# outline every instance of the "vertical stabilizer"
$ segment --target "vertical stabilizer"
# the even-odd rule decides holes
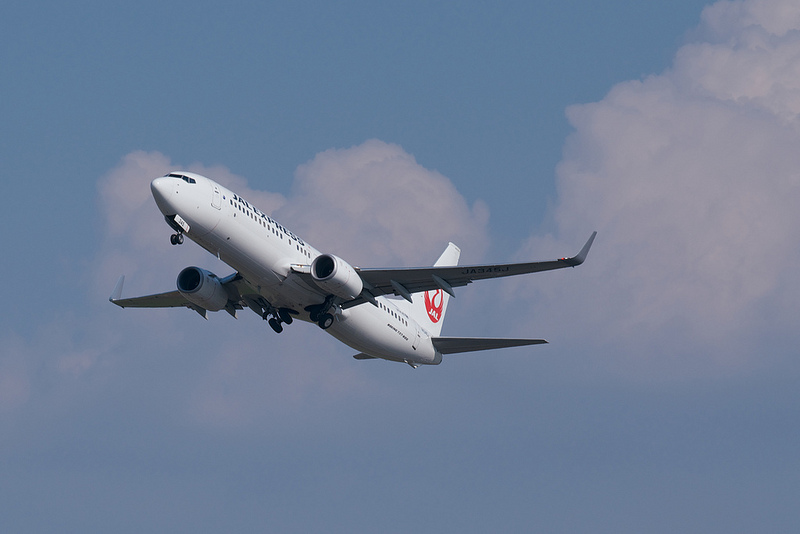
[[[414,320],[433,336],[439,336],[441,331],[450,296],[444,288],[413,294],[413,302],[411,306],[411,314]],[[436,267],[458,265],[461,250],[454,243],[449,243],[446,249],[434,265]]]

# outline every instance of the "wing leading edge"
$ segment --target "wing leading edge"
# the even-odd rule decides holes
[[[584,262],[598,232],[593,232],[579,253],[572,257],[549,261],[506,264],[441,267],[386,269],[355,269],[364,282],[365,292],[370,293],[369,297],[392,294],[404,297],[403,290],[408,294],[441,289],[454,296],[452,288],[464,286],[476,280],[505,277],[578,266]],[[362,294],[359,298],[342,304],[343,308],[351,307],[370,300]]]

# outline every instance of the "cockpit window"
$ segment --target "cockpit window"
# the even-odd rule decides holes
[[[179,178],[186,182],[190,184],[195,184],[196,180],[190,177],[184,175],[173,173],[171,173],[166,176],[169,177]]]

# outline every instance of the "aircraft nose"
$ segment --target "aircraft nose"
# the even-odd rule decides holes
[[[167,184],[167,178],[163,177],[160,177],[152,180],[150,187],[151,187],[151,191],[154,195],[159,194],[163,197],[163,193],[166,188]]]
[[[161,177],[154,179],[151,183],[151,192],[158,206],[163,213],[167,207],[168,203],[167,199],[172,188],[171,180],[173,179],[166,177]]]

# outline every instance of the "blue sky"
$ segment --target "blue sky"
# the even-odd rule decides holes
[[[792,496],[798,493],[797,298],[800,107],[800,9],[787,0],[739,2],[605,3],[458,2],[397,4],[300,2],[285,6],[252,3],[7,3],[0,7],[0,169],[5,195],[2,267],[6,310],[0,332],[0,517],[16,531],[389,531],[789,532],[800,519]],[[227,275],[229,269],[191,243],[175,249],[149,194],[148,181],[171,168],[191,168],[232,186],[316,246],[362,265],[422,264],[434,260],[449,239],[459,242],[467,261],[545,259],[575,253],[592,230],[600,232],[588,262],[579,269],[465,287],[451,306],[444,334],[546,337],[550,346],[447,359],[440,367],[420,369],[351,359],[351,350],[306,324],[276,335],[252,314],[203,320],[191,312],[118,310],[105,301],[119,273],[127,274],[126,294],[169,290],[180,268],[194,263]]]

